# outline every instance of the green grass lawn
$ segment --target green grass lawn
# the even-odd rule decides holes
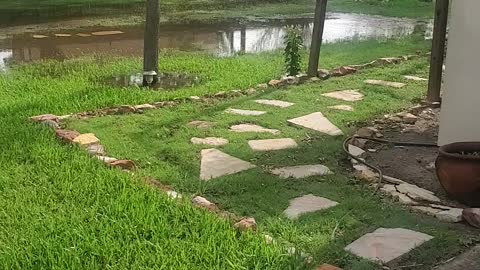
[[[90,57],[59,62],[49,61],[15,67],[5,74],[0,74],[0,146],[0,269],[48,268],[53,269],[93,269],[97,268],[136,269],[140,268],[191,269],[294,269],[302,265],[286,254],[283,245],[267,246],[260,236],[235,233],[228,223],[185,203],[173,202],[150,188],[131,180],[132,176],[107,168],[77,148],[63,145],[54,138],[52,131],[28,121],[29,116],[47,113],[60,115],[124,104],[139,104],[249,87],[282,75],[282,58],[280,52],[222,58],[201,54],[162,52],[161,70],[197,73],[205,82],[197,87],[164,92],[135,89],[115,89],[102,83],[105,77],[139,70],[142,62],[136,58],[116,58]],[[288,111],[277,110],[255,121],[273,128],[281,128],[285,136],[293,136],[301,145],[299,150],[254,156],[244,144],[249,135],[232,135],[224,130],[230,124],[243,119],[220,114],[225,107],[260,108],[248,98],[226,101],[218,104],[194,106],[186,104],[171,110],[158,110],[141,115],[99,118],[70,124],[82,130],[97,133],[110,154],[135,159],[140,167],[137,176],[150,175],[172,184],[180,191],[204,194],[225,208],[236,212],[255,216],[260,221],[260,230],[289,241],[314,256],[315,262],[332,262],[350,269],[371,269],[371,264],[357,259],[342,251],[343,246],[365,232],[380,226],[397,226],[411,228],[434,235],[435,239],[403,259],[401,263],[418,260],[431,265],[442,256],[448,257],[474,241],[474,237],[437,223],[431,219],[410,214],[351,180],[340,164],[344,157],[338,149],[341,139],[327,138],[286,126],[284,120],[335,102],[318,97],[319,93],[342,87],[360,87],[367,97],[352,114],[324,111],[333,121],[347,131],[347,122],[369,119],[386,111],[399,109],[424,93],[425,85],[415,82],[400,92],[361,86],[361,80],[373,76],[396,80],[401,74],[426,72],[426,61],[415,61],[396,68],[378,69],[319,85],[308,85],[266,93],[261,97],[286,99],[301,104]],[[183,124],[192,119],[213,120],[219,124],[210,134],[228,136],[232,143],[223,150],[260,165],[279,165],[318,161],[330,166],[337,174],[324,178],[313,178],[296,182],[280,181],[258,169],[206,183],[198,181],[198,148],[187,143],[191,135],[208,135],[184,128]],[[378,57],[402,55],[427,50],[429,44],[419,38],[378,42],[372,41],[326,45],[322,53],[322,65],[327,68],[370,61]],[[293,223],[280,216],[289,199],[305,192],[324,195],[343,203],[336,210],[308,215]],[[312,140],[301,142],[309,133]]]
[[[138,174],[146,176],[152,176],[174,186],[177,190],[191,194],[201,194],[225,208],[242,216],[254,216],[261,225],[261,230],[288,241],[314,257],[317,263],[329,262],[347,269],[381,269],[373,264],[359,259],[343,251],[344,247],[365,233],[380,227],[393,228],[398,227],[412,229],[433,235],[435,239],[398,261],[394,265],[408,265],[421,262],[425,268],[432,266],[443,258],[450,258],[464,248],[474,235],[460,231],[449,225],[438,223],[435,219],[409,213],[397,205],[376,195],[370,190],[352,179],[345,167],[345,157],[341,150],[342,138],[333,138],[287,125],[286,120],[320,110],[347,133],[351,132],[350,123],[369,119],[404,108],[425,94],[426,82],[407,82],[408,86],[400,90],[364,85],[362,80],[376,78],[395,81],[404,81],[401,76],[411,74],[426,76],[429,63],[426,58],[394,67],[364,71],[357,75],[331,80],[321,84],[308,84],[283,90],[269,91],[254,97],[246,97],[213,104],[185,104],[172,109],[153,110],[142,115],[115,116],[73,121],[68,126],[85,133],[92,132],[98,136],[107,148],[107,152],[115,157],[135,160],[139,167]],[[205,182],[199,181],[200,150],[206,146],[191,146],[190,137],[225,137],[231,142],[221,150],[259,166],[255,169]],[[287,208],[289,200],[307,194],[323,196],[341,203],[335,209],[306,215],[293,222],[283,217],[282,211]],[[332,168],[336,175],[324,177],[311,177],[304,180],[282,180],[265,172],[267,168],[321,163]],[[366,96],[365,100],[355,104],[355,113],[324,109],[328,106],[343,103],[323,97],[319,94],[339,89],[360,89]],[[297,149],[257,154],[251,151],[247,144],[247,140],[274,138],[293,137],[301,146]],[[227,131],[230,126],[241,123],[254,123],[262,126],[281,130],[282,134],[278,136],[267,134],[238,134]],[[229,107],[269,111],[266,115],[258,117],[233,116],[222,112]],[[287,109],[276,109],[252,102],[256,98],[285,100],[297,104]],[[194,120],[214,121],[217,125],[208,131],[189,128],[185,124]]]
[[[173,23],[215,23],[233,20],[244,20],[250,17],[257,17],[268,18],[310,16],[314,11],[315,1],[311,0],[285,1],[254,1],[236,0],[232,1],[204,0],[187,1],[183,0],[168,0],[161,1],[162,21]],[[103,17],[107,16],[114,20],[122,20],[118,24],[125,25],[125,21],[129,21],[129,24],[138,24],[139,19],[133,19],[143,12],[143,6],[144,0],[43,0],[39,1],[27,0],[10,1],[0,0],[1,23],[14,24],[24,21],[42,21],[92,15]],[[363,1],[345,0],[329,0],[328,7],[328,12],[350,12],[398,17],[404,17],[424,19],[433,17],[433,3],[416,0],[393,0],[389,1],[367,0]],[[120,14],[126,14],[133,18],[118,18]]]

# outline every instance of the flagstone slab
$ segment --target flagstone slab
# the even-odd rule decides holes
[[[238,115],[251,116],[258,116],[262,115],[266,113],[265,111],[245,110],[239,109],[234,109],[230,108],[225,111],[226,113]]]
[[[406,84],[398,82],[394,82],[379,80],[366,80],[365,83],[367,84],[381,86],[396,88],[401,88],[405,86]]]
[[[265,128],[261,126],[253,124],[238,124],[240,125],[235,125],[230,127],[230,130],[234,132],[241,133],[249,132],[258,133],[270,133],[275,135],[280,134],[280,131],[276,129],[271,129]]]
[[[73,35],[69,34],[57,33],[59,34],[53,34],[57,37],[70,37]]]
[[[187,123],[187,126],[190,127],[201,129],[207,129],[211,128],[215,126],[215,123],[206,121],[194,121]]]
[[[32,36],[34,39],[41,39],[48,38],[48,36],[44,35],[36,34]]]
[[[325,175],[332,174],[331,170],[327,167],[323,165],[317,164],[315,165],[304,165],[287,167],[279,168],[272,170],[271,173],[278,176],[283,179],[290,178],[300,179],[312,176],[321,176]]]
[[[215,137],[211,137],[201,138],[200,138],[195,137],[191,138],[191,143],[198,145],[220,146],[223,146],[229,143],[229,142],[227,139]]]
[[[423,233],[401,228],[388,229],[384,228],[380,228],[373,232],[366,234],[346,247],[345,250],[350,252],[362,258],[383,263],[387,263],[405,254],[424,243],[434,238],[433,237]]]
[[[334,201],[322,197],[318,197],[311,194],[307,195],[290,200],[290,204],[288,208],[283,213],[290,219],[295,219],[304,214],[318,211],[327,209],[338,205],[338,203]]]
[[[124,32],[116,30],[112,31],[101,31],[90,33],[94,36],[103,36],[112,35],[123,34]]]
[[[328,97],[340,100],[352,102],[356,101],[360,101],[363,100],[364,94],[360,93],[358,89],[353,89],[355,90],[348,90],[336,91],[328,93],[322,94],[322,96]]]
[[[200,176],[201,180],[207,181],[216,178],[227,175],[230,175],[256,167],[256,166],[248,162],[229,155],[220,151],[216,149],[204,149],[201,153],[201,167]]]
[[[407,184],[402,184],[397,186],[397,190],[401,193],[408,195],[410,197],[415,200],[425,201],[432,202],[440,202],[440,200],[436,195],[435,197],[434,193],[428,190],[419,187],[415,185]]]
[[[92,34],[81,33],[77,33],[76,36],[81,37],[90,37],[91,35]]]
[[[330,106],[327,108],[332,109],[333,109],[345,111],[354,111],[354,108],[350,105],[342,105],[344,104],[340,105]]]
[[[276,100],[272,100],[258,99],[260,100],[255,100],[256,103],[273,106],[282,108],[286,108],[291,106],[295,104],[294,103],[286,102],[287,101]]]
[[[411,76],[407,75],[403,77],[408,80],[419,81],[428,81],[428,79],[415,76]]]
[[[316,112],[311,114],[300,117],[293,119],[287,121],[290,123],[299,126],[317,131],[323,133],[333,136],[343,135],[343,132],[326,118],[321,112]]]
[[[283,138],[279,139],[275,139],[257,140],[250,140],[248,143],[252,150],[257,151],[271,151],[287,149],[294,148],[298,147],[298,145],[293,139],[289,138]]]

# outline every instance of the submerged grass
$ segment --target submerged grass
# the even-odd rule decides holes
[[[282,56],[279,52],[219,59],[203,54],[163,52],[160,61],[162,70],[187,72],[200,75],[206,81],[202,85],[173,92],[155,92],[132,88],[120,89],[103,84],[104,77],[140,70],[142,62],[135,58],[85,58],[60,62],[50,61],[15,67],[5,74],[0,74],[0,206],[0,269],[50,268],[55,269],[127,268],[202,269],[294,269],[302,266],[279,246],[267,246],[259,235],[235,234],[228,223],[200,210],[195,209],[188,203],[174,202],[133,180],[142,175],[151,175],[176,186],[179,190],[202,193],[239,214],[252,214],[261,221],[261,229],[290,241],[313,255],[316,261],[328,261],[353,269],[371,269],[371,264],[356,259],[341,250],[345,244],[374,227],[395,225],[418,229],[436,236],[436,240],[423,247],[404,260],[421,260],[431,264],[441,256],[457,253],[467,236],[443,225],[439,226],[431,219],[408,215],[397,206],[368,192],[344,176],[337,164],[339,140],[311,134],[311,142],[292,152],[281,152],[275,155],[253,155],[245,146],[245,140],[251,136],[227,134],[223,128],[242,119],[223,115],[218,112],[229,106],[257,107],[246,98],[208,106],[185,105],[172,110],[161,110],[138,116],[103,118],[71,124],[83,131],[95,131],[111,154],[135,159],[140,165],[139,173],[133,176],[106,168],[77,148],[59,144],[49,129],[30,123],[27,117],[43,113],[66,114],[124,104],[138,104],[254,86],[282,74]],[[229,136],[232,142],[225,151],[261,165],[291,164],[323,159],[338,174],[324,179],[312,178],[295,183],[279,181],[259,169],[206,184],[198,182],[198,148],[188,144],[190,136],[208,135],[182,127],[190,119],[216,120],[220,125],[209,134]],[[260,119],[260,124],[282,129],[285,136],[292,136],[300,142],[305,136],[305,132],[285,125],[284,119],[334,102],[330,100],[317,100],[318,93],[339,87],[354,87],[367,75],[394,79],[400,74],[413,72],[417,69],[425,70],[426,63],[413,62],[398,69],[382,69],[344,80],[333,80],[323,85],[307,85],[289,90],[267,93],[264,97],[286,99],[302,104],[291,111],[276,111]],[[428,44],[420,38],[380,42],[372,41],[326,45],[322,53],[322,65],[327,68],[341,65],[366,62],[378,57],[407,54],[426,49]],[[367,119],[388,110],[395,110],[407,104],[409,100],[420,95],[421,84],[417,83],[400,93],[384,89],[364,88],[369,98],[351,115],[329,111],[327,115],[344,129],[349,121]],[[306,192],[324,195],[343,203],[336,211],[308,215],[296,222],[291,222],[279,216],[289,199]],[[442,246],[450,246],[448,252]]]

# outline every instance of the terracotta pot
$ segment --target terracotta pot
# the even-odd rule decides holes
[[[480,152],[480,142],[462,142],[441,146],[439,155],[436,161],[436,167],[437,175],[441,184],[447,193],[453,198],[464,204],[474,207],[480,207],[480,156],[476,155],[468,155],[468,153]]]

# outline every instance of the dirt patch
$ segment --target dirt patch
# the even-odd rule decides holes
[[[442,201],[449,205],[454,206],[461,207],[462,205],[448,197],[438,180],[435,169],[435,161],[438,155],[438,147],[424,147],[396,146],[392,144],[384,144],[368,141],[364,149],[368,149],[366,160],[373,165],[381,169],[385,175],[391,176],[434,192]],[[416,114],[418,118],[413,124],[407,124],[402,121],[401,117],[393,116],[386,116],[385,119],[377,120],[374,127],[382,133],[385,140],[399,142],[410,142],[419,143],[436,144],[438,139],[439,109],[427,109]]]

